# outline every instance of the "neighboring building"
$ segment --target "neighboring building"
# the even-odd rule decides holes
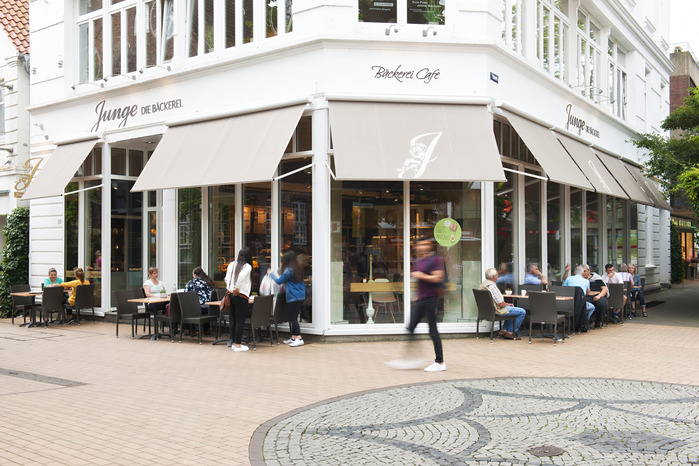
[[[29,0],[4,0],[0,5],[0,231],[5,224],[9,213],[19,205],[21,196],[24,192],[25,183],[19,180],[26,176],[29,153],[30,121],[26,109],[29,104],[29,75],[28,71],[29,55]],[[4,235],[0,234],[0,249],[5,242]]]
[[[404,333],[410,293],[411,242],[417,235],[431,234],[440,219],[453,218],[443,237],[449,286],[439,315],[441,332],[475,331],[476,308],[473,295],[487,267],[510,264],[516,283],[523,282],[526,262],[541,262],[544,273],[559,279],[566,263],[590,263],[598,272],[605,262],[636,262],[650,289],[669,280],[669,205],[639,170],[640,155],[629,141],[642,132],[657,130],[668,112],[670,70],[663,2],[523,0],[472,2],[405,0],[366,1],[170,0],[50,0],[31,3],[32,59],[32,130],[42,127],[49,141],[33,141],[32,156],[46,158],[24,197],[31,200],[31,285],[38,286],[49,266],[58,266],[69,276],[74,266],[89,267],[104,311],[109,308],[113,290],[141,286],[149,266],[158,265],[163,280],[181,289],[199,264],[222,286],[226,266],[243,245],[253,249],[256,287],[268,264],[277,267],[281,253],[291,247],[300,254],[306,271],[309,295],[302,311],[304,333],[327,335]]]
[[[696,84],[699,80],[699,69],[692,50],[688,44],[673,45],[674,52],[669,55],[674,67],[670,77],[670,112],[683,105],[685,99],[690,95],[690,90],[696,88]],[[696,232],[696,226],[693,221],[694,213],[686,198],[673,196],[671,200],[673,211],[671,219],[678,229],[682,246],[683,259],[689,264],[695,264],[687,269],[687,277],[697,278],[696,262],[697,256],[697,248],[694,240]]]

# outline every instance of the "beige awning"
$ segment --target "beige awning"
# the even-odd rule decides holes
[[[631,200],[639,203],[651,205],[653,202],[626,168],[627,164],[621,160],[598,150],[594,151],[627,194]]]
[[[190,187],[223,185],[244,182],[268,181],[272,179],[278,164],[304,110],[305,104],[172,127],[167,130],[131,191],[140,191]]]
[[[59,196],[63,194],[66,186],[74,176],[78,169],[97,142],[97,138],[89,140],[66,144],[59,145],[49,157],[43,161],[39,172],[31,182],[22,198],[24,200],[28,200],[48,197]]]
[[[671,211],[672,209],[670,205],[667,201],[664,196],[659,190],[654,182],[644,175],[639,167],[626,163],[625,165],[631,174],[637,181],[640,186],[652,202],[655,207]]]
[[[551,181],[578,187],[587,190],[593,190],[593,187],[550,130],[532,121],[504,110],[505,115],[543,169]]]
[[[417,179],[425,181],[506,181],[493,132],[492,116],[484,105],[397,103],[331,101],[329,111],[337,179],[347,180],[404,180]]]
[[[562,144],[581,170],[586,176],[597,192],[625,199],[629,197],[619,185],[590,147],[581,143],[574,139],[559,133],[556,133]]]

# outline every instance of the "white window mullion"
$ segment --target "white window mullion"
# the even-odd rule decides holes
[[[234,5],[235,5],[235,43],[238,45],[242,45],[244,40],[243,21],[243,6],[244,6],[242,1],[236,1]]]
[[[205,19],[205,0],[198,0],[197,3],[196,8],[198,8],[198,14],[197,35],[197,44],[198,56],[203,56],[205,53]]]

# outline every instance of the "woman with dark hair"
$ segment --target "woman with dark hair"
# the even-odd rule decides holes
[[[305,298],[304,272],[298,261],[294,251],[287,250],[282,257],[280,270],[284,272],[278,277],[268,269],[268,273],[275,282],[280,285],[285,283],[287,309],[291,335],[290,339],[283,341],[293,347],[302,346],[304,342],[300,334],[300,327],[298,321],[299,312]]]
[[[232,262],[228,265],[225,281],[227,290],[231,293],[230,328],[229,342],[232,342],[232,350],[236,352],[248,351],[249,347],[241,344],[245,318],[249,305],[249,299],[251,288],[252,257],[249,248],[245,247],[239,251],[236,261]]]
[[[208,314],[208,306],[204,303],[211,301],[211,293],[215,286],[213,282],[199,265],[192,271],[193,277],[186,285],[184,291],[188,292],[192,291],[197,292],[198,297],[202,311],[202,314]]]
[[[59,285],[65,288],[71,288],[70,294],[67,300],[67,304],[71,306],[75,304],[77,286],[87,285],[91,284],[85,280],[85,275],[83,269],[76,267],[74,270],[75,280],[64,282]],[[67,319],[70,321],[72,317],[72,310],[68,309],[66,314],[71,317]]]

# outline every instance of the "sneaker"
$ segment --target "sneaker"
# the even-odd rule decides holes
[[[424,369],[424,371],[429,372],[436,372],[445,371],[446,367],[445,363],[439,363],[435,362],[429,366]]]
[[[296,347],[304,345],[304,343],[303,339],[296,339],[289,344],[290,347]]]
[[[289,344],[293,342],[294,340],[290,338],[291,339],[284,340],[283,343],[288,345]]]
[[[244,345],[239,346],[241,347],[232,346],[233,351],[236,352],[244,352],[249,350],[249,347]]]

